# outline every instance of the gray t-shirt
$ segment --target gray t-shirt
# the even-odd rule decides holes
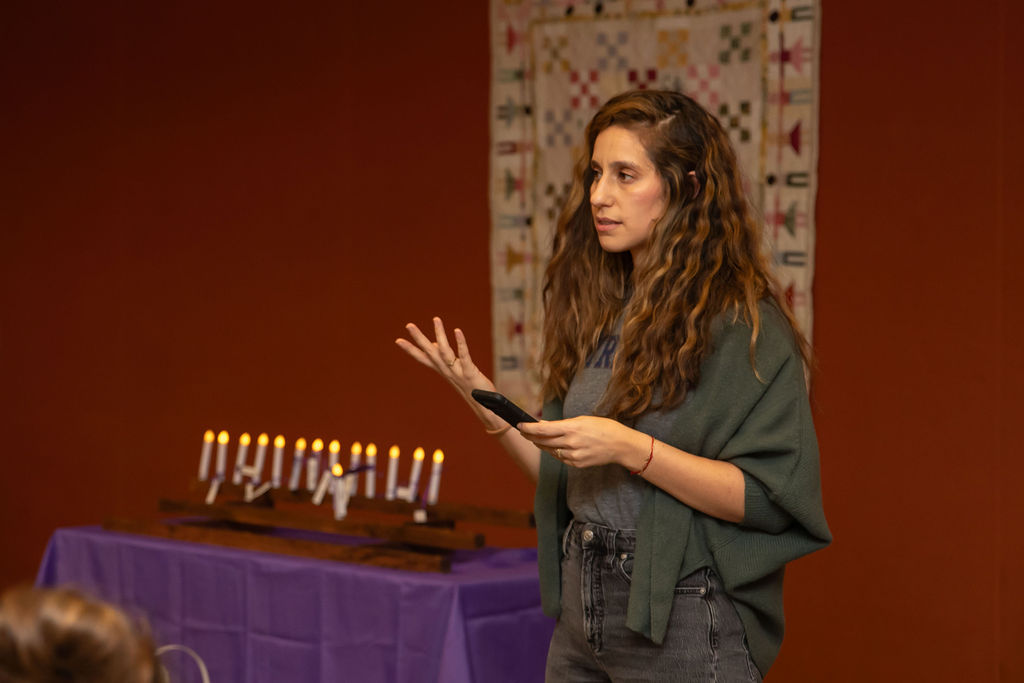
[[[611,464],[586,468],[568,467],[567,503],[576,521],[597,523],[614,529],[631,530],[636,528],[642,492],[649,484],[642,477],[632,475],[624,466]],[[571,382],[563,406],[563,418],[570,418],[585,415],[592,415],[604,394],[611,376],[612,363],[618,346],[622,323],[621,318],[613,334],[601,338],[597,348]],[[633,428],[662,440],[666,438],[671,422],[671,413],[651,412],[640,417]]]

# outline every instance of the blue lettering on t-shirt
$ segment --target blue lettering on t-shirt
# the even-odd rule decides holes
[[[598,347],[587,360],[585,366],[586,368],[603,369],[611,369],[618,341],[618,335],[603,337],[599,342]]]

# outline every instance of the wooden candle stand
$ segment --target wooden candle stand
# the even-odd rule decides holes
[[[193,480],[186,499],[159,499],[159,511],[175,517],[147,520],[109,519],[103,525],[108,529],[202,543],[417,571],[446,572],[450,570],[452,553],[457,550],[469,550],[485,547],[485,534],[465,531],[457,527],[459,522],[520,528],[535,527],[532,512],[442,502],[425,508],[406,501],[352,496],[349,501],[346,519],[334,520],[330,498],[319,505],[312,504],[312,493],[302,490],[274,489],[246,503],[244,487],[222,482],[216,503],[206,504],[203,499],[211,483]],[[413,514],[422,509],[426,521],[413,522]],[[362,544],[351,537],[367,540]]]

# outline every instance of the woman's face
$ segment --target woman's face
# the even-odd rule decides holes
[[[661,178],[637,135],[631,131],[619,126],[612,126],[600,132],[595,141],[591,165],[595,177],[589,191],[593,218],[601,247],[608,252],[630,251],[635,264],[647,247],[654,223],[663,215],[667,207],[667,193]]]

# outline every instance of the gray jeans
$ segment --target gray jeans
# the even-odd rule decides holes
[[[678,581],[668,629],[663,645],[658,645],[626,627],[625,622],[635,544],[635,532],[616,530],[594,524],[573,522],[565,536],[562,569],[561,613],[550,644],[546,673],[547,683],[606,681],[621,682],[644,681],[760,683],[761,677],[749,654],[741,621],[731,601],[714,573],[708,569],[702,569]]]

